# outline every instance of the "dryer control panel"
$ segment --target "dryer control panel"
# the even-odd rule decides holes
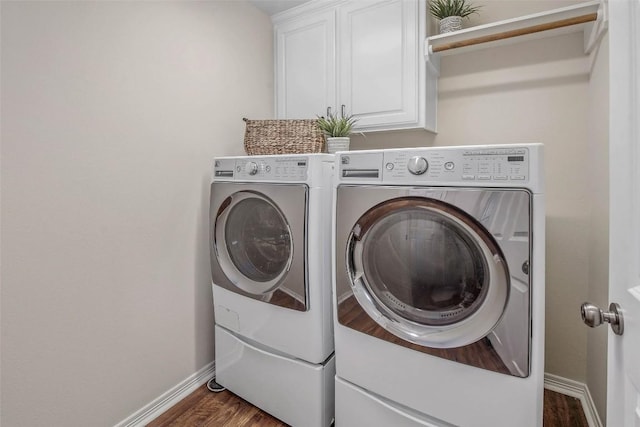
[[[490,182],[513,186],[529,181],[530,153],[527,147],[510,146],[485,148],[481,147],[470,147],[449,147],[406,149],[396,149],[343,153],[340,157],[340,180],[344,182],[355,181],[364,181],[392,183],[471,183],[480,184]]]
[[[214,165],[214,179],[219,180],[244,181],[303,181],[307,179],[307,174],[310,160],[306,157],[295,156],[289,157],[278,156],[276,157],[250,157],[230,159],[216,159]]]

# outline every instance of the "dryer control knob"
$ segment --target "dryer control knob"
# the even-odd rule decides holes
[[[253,162],[248,162],[245,166],[245,170],[247,171],[249,175],[256,175],[258,172],[258,168],[259,170],[257,163]]]
[[[420,175],[424,174],[427,170],[429,165],[427,161],[424,157],[418,156],[414,156],[409,159],[408,165],[407,163],[407,168],[409,172],[415,175]]]

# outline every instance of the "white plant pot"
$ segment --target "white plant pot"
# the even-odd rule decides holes
[[[450,16],[442,19],[439,21],[440,34],[461,30],[462,28],[462,18],[459,16]]]
[[[348,151],[350,143],[350,137],[327,137],[326,139],[327,143],[327,147],[328,153],[332,154],[341,151]]]

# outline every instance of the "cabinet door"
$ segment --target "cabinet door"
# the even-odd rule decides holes
[[[356,115],[359,119],[357,128],[365,130],[392,129],[415,127],[425,125],[421,119],[420,96],[421,86],[419,82],[421,70],[419,60],[422,56],[419,51],[421,26],[420,19],[420,1],[410,0],[360,0],[347,2],[339,8],[339,80],[338,100],[348,113]]]
[[[328,107],[334,107],[336,103],[335,62],[335,9],[316,12],[276,24],[275,28],[276,48],[276,117],[282,119],[314,118],[318,115],[325,115]]]

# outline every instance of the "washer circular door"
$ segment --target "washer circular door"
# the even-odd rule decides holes
[[[451,348],[470,344],[486,336],[500,320],[508,301],[510,284],[507,264],[497,244],[489,232],[474,219],[458,208],[440,200],[418,197],[401,197],[381,203],[367,211],[355,224],[347,240],[347,270],[353,291],[360,305],[379,325],[400,338],[419,345],[438,348]]]
[[[224,208],[220,209],[215,219],[215,227],[214,246],[219,264],[224,273],[235,286],[250,294],[258,296],[270,294],[279,286],[290,269],[293,257],[293,241],[290,226],[282,212],[272,200],[260,193],[251,191],[239,191],[228,197],[224,202]]]

